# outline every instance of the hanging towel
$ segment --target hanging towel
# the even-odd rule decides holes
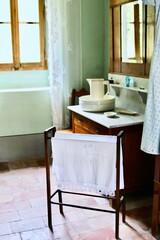
[[[87,134],[70,134],[57,132],[52,139],[52,146],[53,162],[52,169],[56,176],[57,182],[59,189],[64,190],[66,189],[74,191],[83,191],[101,193],[107,195],[115,195],[116,183],[116,150],[117,136],[107,136]],[[120,189],[124,188],[123,174],[122,159],[122,150],[121,148],[120,173]]]

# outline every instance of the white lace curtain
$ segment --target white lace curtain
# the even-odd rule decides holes
[[[58,129],[65,128],[69,126],[69,112],[67,107],[70,103],[71,92],[73,88],[77,88],[81,87],[82,80],[81,67],[81,4],[81,0],[45,0],[46,13],[47,23],[47,35],[48,61],[49,79],[51,91],[50,91],[52,114],[53,122],[54,126]]]

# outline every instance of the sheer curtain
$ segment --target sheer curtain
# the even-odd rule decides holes
[[[50,84],[50,92],[52,115],[54,127],[55,125],[57,129],[65,128],[69,126],[69,112],[67,107],[70,103],[71,92],[73,88],[77,88],[81,87],[82,83],[81,58],[81,0],[45,0],[46,13],[47,25],[47,37],[48,59],[49,80]]]

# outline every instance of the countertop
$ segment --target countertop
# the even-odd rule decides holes
[[[117,116],[118,117],[111,118],[107,118],[109,117],[105,116],[103,112],[89,112],[83,111],[79,105],[74,105],[76,106],[68,106],[68,109],[85,117],[106,127],[109,128],[114,128],[119,127],[136,125],[141,124],[144,122],[144,114],[138,114],[133,116],[131,115],[122,114],[118,113]],[[115,110],[116,112],[116,109]]]

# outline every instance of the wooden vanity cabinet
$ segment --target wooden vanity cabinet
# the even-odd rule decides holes
[[[154,158],[150,155],[147,154],[140,150],[142,130],[143,124],[113,128],[108,128],[101,125],[77,113],[72,112],[72,129],[74,133],[92,134],[113,135],[117,135],[122,129],[125,133],[124,140],[124,164],[125,176],[126,190],[129,194],[129,192],[145,191],[151,190],[153,186],[154,166]]]

